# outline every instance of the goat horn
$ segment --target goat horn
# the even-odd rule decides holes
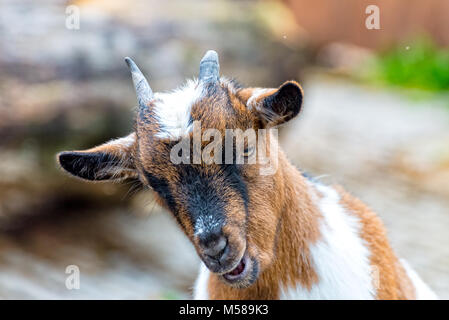
[[[151,101],[153,97],[153,93],[146,79],[140,70],[132,59],[126,56],[125,61],[128,67],[131,72],[139,106],[141,108],[145,107]]]
[[[218,82],[219,78],[219,65],[218,56],[217,52],[213,50],[208,50],[202,59],[200,63],[199,80],[203,82]]]

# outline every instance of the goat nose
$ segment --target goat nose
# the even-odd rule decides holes
[[[202,247],[204,254],[212,258],[218,259],[220,257],[227,245],[227,240],[225,236],[221,232],[212,233],[202,237],[199,239],[201,247]]]

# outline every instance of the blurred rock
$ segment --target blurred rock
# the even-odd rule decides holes
[[[145,69],[158,90],[171,88],[157,88],[159,83],[175,86],[187,76],[196,75],[199,61],[205,50],[213,48],[219,52],[224,72],[246,81],[258,79],[252,72],[257,72],[265,80],[277,84],[285,78],[296,78],[307,60],[306,47],[299,42],[301,30],[288,10],[276,1],[263,2],[249,1],[200,0],[190,1],[173,0],[163,4],[155,0],[144,1],[90,0],[77,1],[43,0],[38,7],[33,1],[4,0],[0,6],[0,39],[5,45],[0,47],[0,69],[3,75],[17,76],[21,81],[38,82],[65,79],[82,81],[115,76],[124,79],[129,78],[124,69],[123,57],[130,55]],[[66,5],[76,5],[80,10],[80,30],[65,28]],[[25,12],[28,19],[20,19]]]

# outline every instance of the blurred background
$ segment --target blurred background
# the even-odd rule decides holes
[[[121,1],[116,0],[1,0],[0,10],[0,299],[170,299],[189,298],[199,261],[191,245],[177,227],[170,215],[155,205],[150,192],[141,192],[129,184],[87,184],[69,177],[56,168],[55,155],[58,151],[87,148],[130,132],[136,100],[129,73],[123,60],[123,56],[131,56],[139,63],[155,91],[171,90],[188,78],[197,75],[199,61],[207,48],[219,51],[222,74],[233,77],[250,86],[276,87],[287,79],[298,79],[305,88],[305,107],[299,117],[280,130],[282,145],[294,163],[327,183],[340,183],[374,209],[386,223],[392,245],[399,256],[406,259],[442,298],[449,298],[449,4],[446,0],[346,1],[320,0],[313,1],[299,0],[236,1],[212,0]],[[81,273],[80,290],[68,290],[65,285],[68,265],[77,265]],[[376,4],[380,10],[380,29],[366,29],[368,15],[365,11],[369,4]],[[79,9],[79,29],[71,17]]]

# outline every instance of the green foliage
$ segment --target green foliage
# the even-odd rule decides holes
[[[181,298],[178,293],[177,293],[173,291],[167,291],[169,290],[162,292],[160,298],[163,300],[177,300],[181,299]]]
[[[396,46],[379,54],[374,60],[365,76],[370,80],[391,85],[436,91],[445,90],[449,90],[449,48],[438,48],[433,42],[426,38],[422,38],[407,45]]]

